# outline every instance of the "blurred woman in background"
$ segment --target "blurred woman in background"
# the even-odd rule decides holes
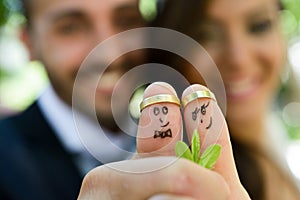
[[[180,0],[168,0],[164,5],[163,10],[154,22],[154,26],[169,28],[179,31],[195,39],[202,45],[212,58],[220,71],[225,87],[227,99],[227,111],[226,116],[232,140],[236,163],[241,181],[252,199],[258,200],[263,199],[300,199],[299,192],[293,179],[288,172],[284,156],[284,139],[280,139],[279,143],[275,142],[273,138],[278,136],[287,135],[280,122],[275,120],[271,114],[273,102],[280,88],[280,75],[286,63],[286,46],[280,23],[280,11],[283,5],[277,0],[254,0],[250,1],[236,0],[192,0],[188,1]],[[195,69],[182,59],[169,53],[153,54],[153,60],[167,64],[175,68],[187,77],[190,82],[204,84],[203,79]]]

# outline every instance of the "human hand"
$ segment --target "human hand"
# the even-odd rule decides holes
[[[227,126],[224,118],[216,102],[209,98],[199,98],[190,102],[185,106],[183,114],[188,137],[191,138],[194,129],[198,129],[202,143],[201,146],[204,149],[213,144],[219,144],[222,148],[220,156],[213,169],[209,170],[183,158],[176,158],[174,148],[177,141],[181,140],[182,136],[182,123],[180,109],[176,103],[164,102],[147,106],[143,109],[140,120],[137,138],[137,154],[134,160],[130,160],[107,164],[94,169],[85,178],[80,192],[79,199],[187,199],[250,199],[239,180],[234,162]],[[176,95],[175,90],[170,86],[164,83],[155,83],[148,87],[145,93],[144,98],[162,94]],[[203,86],[197,85],[193,85],[186,89],[183,94],[183,99],[194,91],[209,90]]]

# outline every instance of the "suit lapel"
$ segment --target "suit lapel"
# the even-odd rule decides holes
[[[33,105],[17,118],[17,126],[22,133],[22,137],[29,155],[30,155],[30,159],[31,165],[35,170],[34,174],[31,175],[33,179],[37,179],[39,183],[44,187],[49,196],[52,196],[52,199],[74,199],[77,197],[80,187],[82,179],[80,176],[79,172],[75,165],[71,154],[65,151],[65,150],[57,138],[52,129],[48,124],[45,119],[36,103],[33,104]],[[29,160],[24,161],[28,162]]]

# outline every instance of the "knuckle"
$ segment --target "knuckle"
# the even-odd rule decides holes
[[[79,199],[90,199],[91,197],[95,197],[99,196],[100,193],[104,194],[103,191],[106,191],[105,188],[107,180],[107,173],[110,173],[103,167],[98,167],[94,169],[87,173],[83,180],[82,185],[80,190]]]
[[[182,159],[183,160],[179,160],[178,163],[175,167],[171,176],[172,176],[171,187],[172,192],[173,192],[181,194],[187,193],[185,192],[189,190],[193,187],[194,180],[193,182],[193,177],[190,170],[190,165],[189,161]]]

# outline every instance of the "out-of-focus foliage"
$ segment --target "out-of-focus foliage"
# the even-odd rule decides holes
[[[150,21],[154,19],[156,17],[157,13],[157,0],[139,0],[139,9],[142,15],[146,21]]]
[[[5,24],[12,13],[19,12],[21,7],[21,4],[19,0],[0,0],[0,26],[6,25]]]
[[[283,4],[284,8],[283,15],[284,19],[284,31],[287,33],[289,37],[294,37],[299,35],[300,31],[300,0],[281,0]]]
[[[24,23],[24,18],[20,11],[21,7],[20,0],[0,0],[0,95],[0,103],[2,107],[14,110],[22,110],[32,103],[37,96],[46,85],[48,80],[45,72],[42,66],[37,62],[29,62],[27,52],[25,48],[19,40],[18,37],[20,25]]]
[[[282,113],[283,119],[284,124],[291,139],[296,140],[300,140],[300,134],[299,115],[296,108],[289,110],[294,111],[292,115],[290,111],[290,113],[286,113],[287,108],[290,108],[290,104],[296,103],[288,101],[293,99],[293,101],[299,101],[299,96],[300,95],[296,94],[299,87],[299,82],[293,80],[300,79],[296,74],[292,74],[295,75],[294,79],[290,77],[288,80],[291,84],[286,83],[282,85],[281,95],[283,102],[283,109]],[[284,8],[283,13],[282,11],[283,17],[283,30],[286,35],[290,41],[290,45],[294,45],[299,42],[300,32],[300,0],[281,0],[283,4]],[[297,69],[300,64],[298,63],[292,63],[292,68]],[[289,51],[289,57],[291,58],[292,54]],[[299,123],[290,123],[293,121],[297,121]],[[292,96],[297,98],[290,98]]]
[[[4,3],[4,0],[2,0],[0,3],[0,26],[4,25],[5,24],[8,17],[9,10],[8,9]]]

